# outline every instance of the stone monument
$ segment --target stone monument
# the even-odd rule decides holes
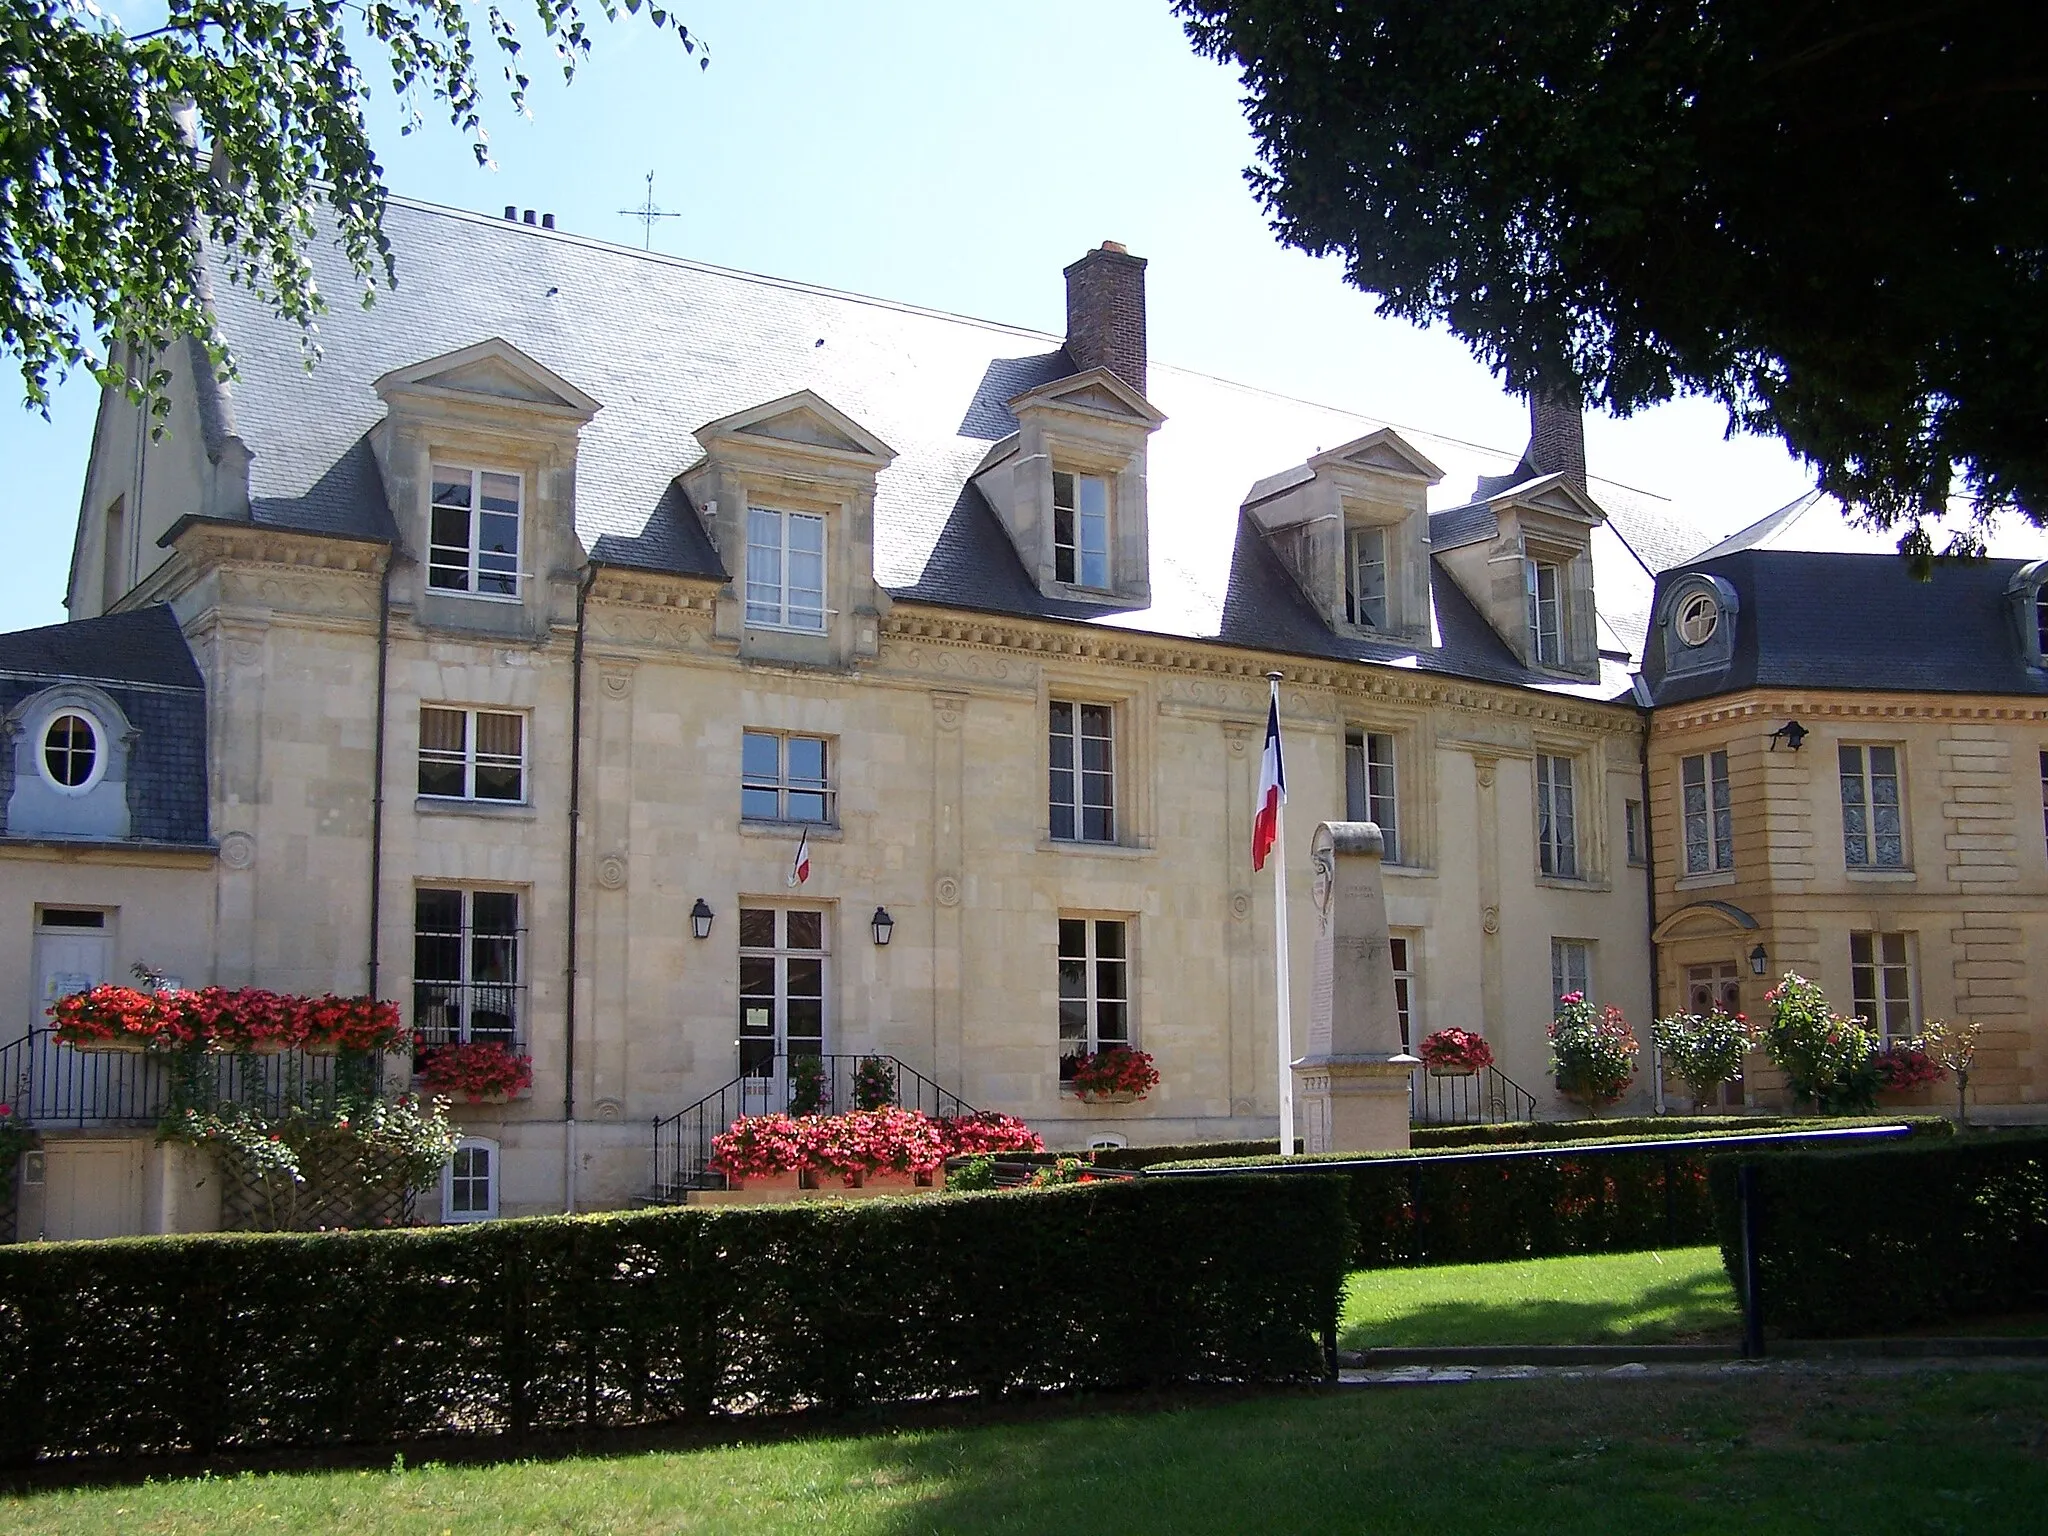
[[[1407,1149],[1410,1144],[1409,1083],[1419,1061],[1404,1050],[1400,1036],[1381,862],[1385,845],[1379,828],[1370,822],[1322,822],[1314,833],[1311,856],[1317,924],[1313,989],[1306,1053],[1292,1064],[1302,1137],[1307,1152]]]

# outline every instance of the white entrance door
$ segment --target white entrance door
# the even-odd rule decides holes
[[[32,1027],[41,1030],[51,1027],[50,1007],[62,998],[110,981],[113,956],[110,914],[102,910],[43,907],[38,915],[35,943],[35,973],[38,990],[31,1017]],[[142,1068],[141,1058],[76,1052],[44,1035],[34,1045],[30,1064],[29,1115],[49,1123],[62,1119],[79,1125],[107,1114],[107,1106]]]
[[[48,1027],[48,1008],[61,998],[100,985],[111,978],[111,939],[104,910],[44,908],[39,915],[36,937],[36,972],[39,994],[35,1018],[35,1027]]]
[[[794,1057],[820,1057],[824,1046],[828,923],[822,909],[742,907],[739,926],[739,1071],[742,1076],[743,1114],[783,1109],[789,1105],[789,1060]]]
[[[39,1235],[51,1241],[135,1235],[143,1231],[143,1163],[147,1140],[140,1136],[115,1140],[57,1140],[45,1148],[44,1210]]]

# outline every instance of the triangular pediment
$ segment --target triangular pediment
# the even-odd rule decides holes
[[[892,447],[811,390],[803,390],[705,424],[697,429],[698,440],[707,445],[722,439],[741,438],[873,463],[879,469],[898,457]]]
[[[1027,390],[1007,402],[1014,415],[1036,407],[1077,410],[1097,415],[1118,418],[1153,429],[1167,418],[1108,369],[1098,367]]]
[[[1576,489],[1564,474],[1550,474],[1531,479],[1507,488],[1488,499],[1488,504],[1496,509],[1510,506],[1538,511],[1588,525],[1605,522],[1605,513],[1590,497]]]
[[[378,394],[385,398],[404,393],[474,397],[484,401],[497,401],[587,420],[601,408],[599,402],[504,339],[491,339],[391,371],[374,381]]]
[[[1310,468],[1345,468],[1419,479],[1433,485],[1443,479],[1444,472],[1391,428],[1384,428],[1318,454],[1309,461]]]

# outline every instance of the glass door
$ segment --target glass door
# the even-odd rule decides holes
[[[1739,965],[1733,961],[1687,967],[1688,1011],[1701,1015],[1709,1014],[1717,1008],[1731,1016],[1743,1012]],[[1720,1107],[1740,1109],[1745,1104],[1743,1078],[1739,1075],[1721,1088]]]
[[[798,1057],[818,1058],[824,1054],[828,924],[825,911],[813,908],[742,907],[740,913],[738,1070],[741,1076],[743,1113],[754,1114],[790,1108],[790,1059]]]

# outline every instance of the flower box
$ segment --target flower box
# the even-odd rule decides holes
[[[1135,1090],[1117,1090],[1105,1091],[1081,1089],[1076,1092],[1082,1103],[1093,1104],[1126,1104],[1140,1101],[1145,1095]]]
[[[142,1055],[153,1049],[151,1043],[144,1039],[126,1036],[114,1037],[86,1037],[72,1038],[60,1031],[58,1037],[60,1043],[80,1052]]]
[[[743,1179],[728,1178],[728,1188],[736,1191],[743,1190],[753,1193],[765,1193],[781,1191],[793,1192],[817,1187],[815,1176],[808,1171],[789,1170],[778,1172],[753,1175]]]
[[[1433,1076],[1471,1076],[1493,1064],[1494,1058],[1489,1045],[1479,1033],[1453,1027],[1433,1031],[1420,1042],[1417,1054]]]
[[[1116,1046],[1073,1059],[1069,1086],[1086,1101],[1124,1103],[1144,1097],[1160,1078],[1150,1053],[1121,1046]]]
[[[1477,1075],[1476,1070],[1468,1067],[1444,1066],[1428,1066],[1427,1075],[1433,1078],[1469,1078]]]
[[[868,1172],[862,1176],[861,1187],[868,1191],[885,1190],[909,1191],[920,1188],[931,1188],[933,1182],[932,1175],[891,1169]]]

